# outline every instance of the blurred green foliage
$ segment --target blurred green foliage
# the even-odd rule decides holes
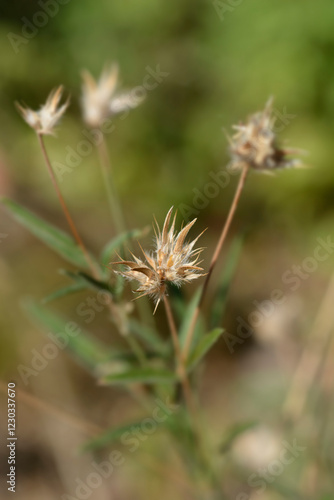
[[[222,131],[254,111],[261,109],[269,96],[274,95],[276,110],[294,115],[281,133],[288,144],[310,151],[305,161],[311,168],[302,172],[285,172],[272,179],[260,177],[251,183],[247,197],[247,205],[261,206],[261,218],[269,223],[275,217],[293,213],[296,223],[313,223],[320,213],[332,216],[332,190],[331,139],[334,116],[334,33],[332,27],[334,6],[331,0],[316,4],[310,0],[246,0],[224,13],[221,19],[213,2],[196,0],[110,2],[102,0],[97,4],[91,0],[80,2],[71,1],[59,7],[59,12],[26,44],[20,45],[16,55],[8,38],[8,32],[22,35],[23,17],[33,22],[35,13],[41,9],[37,2],[16,2],[10,7],[2,7],[6,14],[2,17],[0,42],[1,60],[0,102],[2,127],[2,146],[15,168],[14,175],[21,183],[40,188],[43,183],[40,157],[32,134],[21,121],[13,107],[13,100],[22,99],[34,107],[43,102],[50,89],[62,81],[72,96],[72,106],[59,133],[59,142],[50,139],[54,160],[63,161],[67,144],[75,147],[81,137],[82,125],[79,118],[80,70],[86,67],[97,76],[106,61],[119,61],[124,87],[142,85],[148,66],[154,69],[158,66],[169,74],[156,89],[148,92],[147,101],[124,121],[115,120],[116,127],[109,140],[117,178],[130,219],[132,215],[131,205],[138,207],[136,214],[149,219],[152,212],[162,215],[171,204],[192,203],[193,188],[201,189],[210,179],[207,174],[225,166],[227,141]],[[64,191],[76,196],[76,203],[84,206],[100,199],[100,184],[95,173],[95,157],[91,154],[63,184]],[[222,206],[225,210],[230,200],[230,188],[211,202],[207,213],[221,214]],[[38,196],[48,199],[48,194],[39,192]]]
[[[13,35],[22,36],[24,27],[35,20],[46,1],[17,1],[0,6],[0,74],[1,170],[7,179],[0,189],[28,207],[35,208],[51,221],[65,228],[34,134],[15,111],[14,100],[21,100],[35,108],[44,102],[51,89],[62,82],[71,96],[71,105],[59,129],[57,138],[47,138],[47,145],[52,161],[65,162],[68,146],[75,149],[84,137],[80,112],[81,70],[86,67],[97,77],[106,62],[119,61],[122,88],[141,86],[150,69],[169,73],[157,87],[147,92],[147,100],[124,119],[115,117],[115,129],[107,138],[117,185],[130,229],[150,224],[153,212],[160,221],[172,203],[176,208],[183,204],[193,207],[195,190],[202,192],[211,180],[210,173],[224,169],[228,161],[226,131],[249,114],[261,109],[272,94],[277,116],[288,114],[287,120],[278,119],[282,141],[288,145],[307,150],[306,169],[280,172],[273,176],[253,174],[248,182],[233,228],[249,231],[244,255],[252,294],[265,293],[260,287],[273,287],[292,259],[302,258],[312,250],[318,236],[331,234],[334,221],[332,151],[332,132],[334,120],[334,32],[332,28],[334,4],[329,0],[316,4],[311,0],[245,0],[225,12],[220,10],[229,3],[193,0],[111,2],[107,0],[59,3],[57,13],[29,39],[14,48]],[[96,155],[92,151],[70,174],[64,174],[61,189],[92,248],[98,252],[114,235]],[[10,263],[15,266],[22,294],[40,290],[43,296],[59,287],[59,278],[32,265],[27,268],[22,261],[21,247],[9,238]],[[205,257],[207,262],[218,231],[227,213],[236,180],[232,179],[229,185],[208,201],[206,208],[199,213],[198,229],[208,227],[202,243],[209,248]],[[57,261],[46,259],[45,249],[31,241],[25,256],[37,263],[45,259],[45,266],[59,267]],[[267,270],[274,275],[270,286],[265,276]],[[330,263],[325,263],[322,269],[326,272]],[[259,277],[260,262],[263,276]]]
[[[16,0],[0,3],[0,192],[39,212],[52,223],[65,228],[34,134],[16,112],[13,101],[20,100],[35,108],[44,102],[51,89],[62,83],[71,97],[71,105],[59,129],[57,138],[46,138],[52,161],[65,163],[68,146],[75,149],[84,137],[80,113],[81,71],[85,67],[97,77],[106,62],[119,62],[122,89],[142,86],[148,73],[159,68],[168,74],[156,88],[148,91],[146,101],[125,118],[115,117],[115,129],[107,138],[117,185],[130,229],[141,228],[151,223],[153,212],[160,221],[171,205],[193,207],[195,192],[202,192],[211,180],[210,173],[224,169],[228,161],[226,132],[249,114],[262,109],[269,96],[274,96],[275,113],[282,143],[308,151],[304,159],[306,168],[280,172],[272,176],[252,174],[246,187],[233,228],[246,230],[245,244],[232,298],[232,315],[246,304],[280,286],[282,273],[294,263],[312,254],[317,237],[331,235],[334,226],[332,138],[334,122],[334,0],[243,0],[239,2],[200,0],[69,1],[58,5],[58,10],[36,34],[15,47],[14,36],[23,36],[22,29],[34,20],[48,0]],[[28,353],[40,337],[20,314],[19,299],[27,294],[45,296],[64,285],[56,272],[61,263],[41,245],[4,219],[5,227],[0,226],[0,232],[11,232],[0,248],[0,296],[1,325],[5,333],[1,338],[0,361],[9,364],[22,344]],[[85,238],[98,253],[114,235],[95,152],[91,152],[71,173],[64,175],[61,188]],[[285,387],[284,373],[274,370],[270,375],[256,374],[245,381],[238,379],[238,372],[226,374],[223,419],[227,422],[232,416],[250,418],[257,412],[272,418],[278,413]],[[198,229],[209,227],[202,240],[208,248],[205,260],[206,266],[218,231],[226,217],[236,182],[235,177],[198,215]],[[304,323],[310,323],[327,274],[333,269],[330,259],[319,267],[319,271],[303,284],[312,305],[305,313]],[[91,328],[95,335],[109,341],[102,315]],[[64,306],[69,316],[83,297]],[[223,323],[232,332],[235,325],[229,317]],[[216,428],[220,433],[223,425],[217,418]]]

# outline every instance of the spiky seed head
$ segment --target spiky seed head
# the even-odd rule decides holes
[[[277,138],[274,130],[274,126],[276,118],[272,116],[272,99],[269,99],[263,111],[254,114],[248,118],[247,122],[234,126],[236,133],[229,139],[231,160],[229,166],[232,169],[241,169],[248,167],[259,170],[270,170],[298,166],[300,165],[300,160],[288,158],[289,155],[299,154],[302,152],[295,149],[286,149],[280,148],[277,144]]]
[[[119,72],[117,63],[106,67],[101,74],[100,78],[96,81],[90,73],[85,69],[82,73],[83,82],[82,93],[82,98],[83,120],[91,127],[101,127],[105,121],[111,116],[137,106],[143,101],[143,97],[134,96],[132,92],[126,92],[118,93],[116,92],[118,81]]]
[[[186,238],[191,228],[195,224],[196,219],[190,222],[182,229],[179,232],[175,231],[175,225],[176,213],[171,222],[173,206],[169,211],[165,219],[163,227],[161,232],[157,222],[155,230],[155,250],[151,253],[146,252],[142,249],[144,260],[132,255],[133,261],[121,260],[112,264],[117,265],[121,265],[125,266],[125,270],[119,270],[115,272],[130,280],[138,280],[140,287],[135,291],[141,293],[140,297],[147,295],[151,297],[156,303],[155,311],[160,301],[167,293],[167,287],[169,283],[179,286],[205,275],[202,273],[203,268],[199,267],[199,258],[203,249],[195,249],[194,246],[202,233],[190,242],[186,242]]]
[[[54,135],[54,129],[65,112],[69,104],[69,97],[63,105],[59,106],[63,92],[63,86],[59,86],[58,88],[53,90],[49,95],[45,104],[37,111],[31,109],[18,103],[15,103],[18,110],[27,124],[35,130],[39,135]]]

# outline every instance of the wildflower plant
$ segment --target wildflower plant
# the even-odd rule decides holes
[[[83,69],[82,74],[83,83],[82,88],[82,98],[81,100],[84,120],[87,125],[93,128],[102,126],[105,121],[112,116],[136,107],[144,100],[138,97],[134,98],[131,91],[117,91],[119,70],[117,63],[111,66],[106,66],[98,80],[95,80],[89,71]]]
[[[294,167],[300,164],[299,159],[292,159],[288,156],[295,155],[297,151],[294,149],[288,149],[277,146],[277,138],[274,129],[276,118],[272,116],[272,99],[269,99],[263,111],[253,114],[246,122],[234,126],[235,134],[229,139],[231,160],[230,165],[230,169],[241,169],[249,167],[258,170],[266,171],[283,168]]]
[[[39,111],[35,111],[18,103],[16,103],[17,108],[28,125],[34,129],[38,135],[55,135],[55,128],[61,118],[64,114],[69,105],[69,99],[63,104],[59,106],[62,96],[63,90],[63,86],[60,86],[51,92],[47,99],[46,103],[40,107]]]
[[[203,328],[204,322],[199,320],[209,283],[233,219],[247,177],[251,169],[268,170],[294,166],[296,162],[285,157],[294,151],[279,148],[273,126],[270,100],[262,112],[255,114],[245,123],[235,127],[236,133],[230,140],[231,167],[241,169],[237,188],[210,263],[204,263],[201,259],[202,248],[196,247],[202,233],[189,239],[189,233],[194,230],[196,218],[177,231],[177,212],[169,209],[162,228],[155,222],[154,251],[144,250],[139,242],[139,254],[133,250],[135,242],[146,234],[144,230],[129,230],[126,226],[121,207],[112,179],[111,163],[107,146],[103,140],[99,155],[109,196],[110,207],[114,222],[114,236],[102,250],[99,258],[91,254],[84,243],[69,212],[56,180],[43,139],[43,135],[54,135],[54,129],[70,104],[68,100],[60,106],[63,89],[62,85],[51,94],[38,112],[17,104],[19,112],[30,127],[36,132],[47,168],[72,234],[66,234],[18,204],[8,199],[2,200],[16,220],[76,268],[64,272],[71,283],[49,295],[45,301],[51,302],[83,289],[96,290],[103,293],[111,314],[110,319],[128,347],[125,352],[97,341],[94,334],[81,330],[79,335],[68,338],[68,350],[102,385],[121,385],[133,394],[138,390],[140,397],[134,397],[143,404],[144,411],[153,407],[155,396],[167,395],[180,410],[167,420],[165,430],[183,450],[182,454],[191,477],[197,470],[201,490],[205,490],[201,498],[207,498],[212,492],[217,499],[227,498],[217,453],[207,446],[206,430],[203,426],[197,387],[193,373],[222,334],[223,330],[218,323],[207,333]],[[104,120],[123,109],[131,107],[128,94],[117,94],[118,67],[114,65],[105,70],[97,83],[88,71],[83,72],[83,120],[91,127],[101,127]],[[30,301],[25,305],[30,315],[47,330],[56,332],[67,320],[56,316],[39,303]],[[171,290],[193,282],[198,283],[198,288],[189,304],[183,304],[176,321],[175,310]],[[119,435],[106,428],[106,432],[85,444],[85,449],[95,449],[109,446]],[[167,340],[161,335],[162,328],[151,320],[160,302],[164,304],[170,335]],[[134,282],[136,286],[131,297],[124,281]],[[217,306],[215,299],[209,309],[209,314]],[[147,297],[153,300],[153,306],[147,301]]]
[[[203,249],[196,249],[194,246],[202,233],[189,243],[184,243],[188,233],[196,221],[195,219],[187,224],[179,233],[175,232],[175,215],[171,227],[169,228],[173,208],[172,206],[167,215],[161,232],[159,226],[156,222],[155,242],[156,248],[153,254],[151,254],[142,250],[145,262],[132,254],[133,261],[122,260],[114,263],[126,266],[126,271],[115,271],[119,274],[130,280],[139,281],[140,287],[135,291],[141,293],[140,297],[147,295],[153,299],[156,305],[154,311],[155,312],[159,303],[167,294],[167,287],[169,283],[179,287],[183,284],[194,280],[203,275],[203,268],[199,267],[198,260]]]

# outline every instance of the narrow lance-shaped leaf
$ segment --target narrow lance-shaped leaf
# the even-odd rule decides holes
[[[141,429],[141,421],[136,421],[114,429],[109,429],[94,438],[91,439],[84,444],[81,448],[83,452],[101,449],[114,443],[122,439],[122,437],[130,432],[133,432]]]
[[[53,335],[51,337],[60,349],[67,349],[72,355],[82,366],[95,375],[98,375],[105,372],[105,366],[108,366],[109,371],[113,370],[110,362],[117,359],[117,369],[120,369],[118,353],[110,349],[83,330],[80,327],[75,321],[68,321],[34,302],[30,300],[22,304],[32,319]],[[123,369],[129,365],[125,363]]]
[[[184,315],[183,320],[180,327],[179,335],[181,347],[184,347],[186,339],[192,319],[196,308],[198,307],[201,295],[201,288],[199,288],[194,294],[190,302],[186,308]],[[193,345],[195,341],[200,327],[199,322],[197,322],[196,330],[193,340]]]
[[[177,378],[175,374],[166,370],[161,369],[147,368],[140,368],[136,369],[132,369],[121,373],[113,374],[102,377],[99,381],[101,385],[108,385],[136,383],[154,384],[155,383],[171,383],[177,381]]]
[[[217,341],[223,332],[223,329],[217,328],[212,331],[201,338],[195,348],[190,355],[187,364],[187,370],[189,371],[193,370],[200,361],[201,361],[211,348]]]
[[[84,288],[89,289],[96,291],[104,291],[109,293],[113,296],[113,291],[109,285],[109,284],[91,277],[85,273],[81,272],[75,272],[67,270],[61,269],[60,273],[68,277],[73,281]]]
[[[69,285],[56,290],[50,294],[42,300],[42,304],[46,304],[56,300],[75,293],[81,291],[85,288],[83,284],[77,283]]]
[[[143,229],[136,229],[128,231],[114,238],[109,242],[106,245],[103,249],[101,255],[101,261],[103,265],[108,265],[116,252],[123,246],[125,242],[131,239],[136,239],[142,237],[149,232],[147,227]]]
[[[168,289],[168,293],[172,305],[173,311],[177,320],[182,322],[182,321],[184,317],[187,305],[185,298],[184,291],[184,289],[175,285],[170,283]]]
[[[152,328],[147,325],[145,325],[135,319],[131,319],[129,322],[129,328],[132,333],[137,336],[145,343],[147,347],[163,355],[169,354],[170,350],[170,345],[159,337]]]
[[[88,268],[88,265],[81,249],[69,235],[50,224],[17,203],[6,198],[2,198],[1,201],[7,208],[16,221],[18,222],[50,248],[60,255],[66,260],[79,267]],[[95,261],[91,255],[91,259]]]

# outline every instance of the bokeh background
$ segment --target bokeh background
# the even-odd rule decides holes
[[[277,287],[287,295],[286,302],[231,354],[222,338],[201,373],[201,394],[212,441],[219,443],[230,423],[256,419],[270,434],[259,448],[245,441],[221,463],[228,470],[230,498],[236,498],[240,491],[253,498],[257,489],[246,484],[257,457],[265,455],[265,446],[275,448],[281,432],[277,422],[292,381],[293,371],[312,331],[315,336],[313,351],[321,361],[296,428],[313,439],[303,456],[266,488],[263,498],[290,498],[331,499],[334,455],[330,447],[334,437],[331,429],[333,378],[330,336],[319,334],[320,328],[330,331],[334,320],[332,308],[333,290],[327,287],[332,274],[333,256],[317,264],[295,291],[281,281],[283,274],[313,255],[318,239],[334,236],[333,167],[334,83],[334,3],[330,0],[251,0],[235,1],[185,0],[71,1],[56,4],[58,10],[32,38],[15,39],[47,2],[17,1],[0,3],[0,194],[11,197],[61,227],[66,228],[41,157],[36,138],[17,113],[13,101],[20,100],[34,108],[43,103],[50,90],[62,82],[71,98],[71,105],[55,138],[47,138],[47,146],[53,162],[65,163],[66,147],[76,148],[84,134],[80,111],[81,70],[87,68],[97,77],[106,62],[119,62],[122,88],[127,89],[142,85],[150,67],[169,74],[147,94],[146,101],[124,119],[114,118],[115,129],[107,138],[116,182],[129,228],[150,225],[154,213],[160,222],[170,207],[194,207],[195,193],[204,191],[212,173],[221,171],[229,161],[225,132],[252,112],[262,109],[270,95],[274,97],[274,109],[282,143],[308,151],[304,169],[286,170],[271,176],[253,173],[248,180],[226,247],[226,254],[236,234],[244,234],[243,246],[222,325],[232,334],[236,333],[238,315],[246,319],[257,301],[266,300]],[[24,392],[18,402],[19,456],[18,499],[55,499],[74,492],[76,478],[88,475],[94,456],[78,454],[78,448],[87,438],[84,422],[92,430],[119,424],[137,413],[135,405],[123,391],[96,387],[95,381],[63,353],[25,387],[19,379],[17,364],[30,362],[33,348],[39,350],[45,345],[45,333],[32,324],[19,304],[27,295],[40,299],[65,283],[57,270],[67,265],[12,220],[4,208],[0,206],[0,233],[5,234],[0,243],[0,352],[2,381],[15,380]],[[152,441],[91,495],[93,499],[130,498],[193,498],[172,449],[170,462],[154,469],[150,454],[166,446],[163,436]],[[70,173],[63,176],[61,188],[81,232],[91,249],[96,252],[115,234],[94,150]],[[206,266],[227,214],[236,183],[235,175],[226,188],[207,201],[205,208],[189,215],[198,217],[197,229],[210,228],[203,237]],[[107,312],[100,313],[90,328],[95,336],[113,343],[116,333],[106,325]],[[84,294],[52,305],[70,317]],[[6,449],[0,449],[1,471],[6,470]],[[165,334],[163,310],[156,315]],[[3,420],[5,424],[5,396],[1,394]],[[190,296],[194,288],[188,287],[185,294]],[[251,465],[244,462],[249,452]]]

